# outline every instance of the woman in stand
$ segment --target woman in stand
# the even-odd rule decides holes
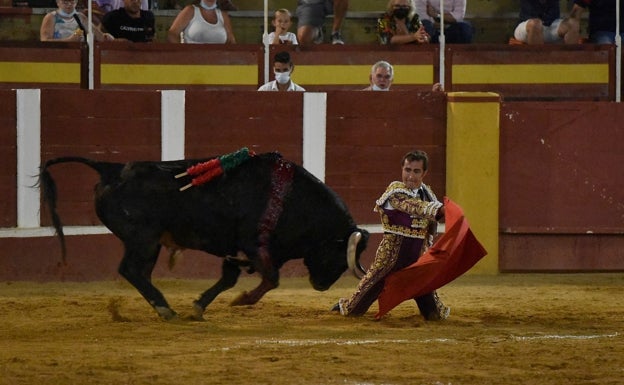
[[[389,0],[387,5],[386,12],[378,19],[377,30],[380,43],[385,45],[390,44],[428,44],[430,41],[430,37],[421,23],[418,15],[415,11],[415,6],[412,0]]]
[[[223,44],[228,43],[232,44],[236,43],[228,13],[219,9],[216,0],[200,0],[199,5],[188,5],[179,13],[173,22],[168,32],[168,41],[174,43],[218,44]]]
[[[40,41],[54,41],[79,42],[85,39],[84,35],[87,31],[84,30],[88,24],[88,20],[86,16],[76,11],[77,0],[56,0],[58,8],[44,16],[40,29]],[[107,33],[103,33],[98,27],[92,26],[95,41],[115,40],[113,36]]]

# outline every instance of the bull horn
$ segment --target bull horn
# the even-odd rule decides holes
[[[354,231],[349,237],[347,251],[347,259],[348,267],[358,279],[362,276],[358,275],[358,271],[364,273],[365,272],[359,263],[356,259],[356,255],[357,245],[362,237],[362,233],[358,231]]]

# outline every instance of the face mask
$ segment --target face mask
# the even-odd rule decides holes
[[[289,82],[290,80],[290,71],[286,72],[275,72],[275,78],[278,84],[285,84]]]
[[[406,18],[409,13],[409,9],[410,10],[408,7],[402,7],[398,8],[395,8],[392,15],[398,19],[402,19]]]
[[[217,8],[217,3],[216,0],[214,4],[210,6],[206,5],[203,1],[200,1],[200,6],[205,9],[208,10],[213,10]]]
[[[387,88],[381,88],[379,87],[375,84],[372,85],[372,90],[375,91],[389,91],[389,87]]]
[[[59,15],[65,18],[73,17],[74,13],[75,15],[76,13],[75,9],[73,12],[69,13],[66,12],[61,9],[58,9],[57,12]]]

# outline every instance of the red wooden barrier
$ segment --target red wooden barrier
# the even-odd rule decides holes
[[[160,94],[156,92],[65,90],[43,90],[41,97],[41,152],[42,162],[55,157],[64,156],[82,156],[96,159],[123,162],[134,160],[159,160],[161,155]],[[96,173],[84,165],[76,164],[63,164],[54,167],[59,189],[59,210],[63,212],[63,219],[67,224],[76,225],[100,224],[93,209],[93,187],[99,179]],[[43,210],[41,220],[43,225],[50,225],[49,215]]]
[[[369,85],[370,69],[375,62],[382,60],[390,62],[395,68],[395,75],[392,88],[396,90],[428,91],[432,89],[432,84],[438,81],[439,65],[439,51],[438,46],[417,46],[413,45],[395,46],[366,45],[322,46],[281,46],[271,45],[270,50],[270,58],[269,67],[272,80],[273,57],[276,52],[283,50],[291,51],[291,57],[296,67],[293,75],[294,81],[302,86],[308,91],[346,90],[360,90]]]
[[[190,44],[176,44],[162,43],[136,44],[129,42],[104,42],[96,44],[95,57],[95,88],[118,89],[150,89],[257,90],[259,76],[263,63],[262,46],[241,44],[236,45],[204,44],[200,45]]]
[[[549,45],[449,45],[446,54],[445,78],[448,80],[447,91],[486,91],[500,93],[505,100],[615,100],[615,53],[614,46],[589,44],[579,45]]]
[[[86,45],[79,43],[51,42],[6,42],[0,42],[0,88],[41,88],[45,87],[77,89],[81,87],[88,88],[87,58]]]
[[[624,184],[620,164],[624,163],[624,155],[621,144],[624,140],[624,132],[617,123],[624,118],[624,110],[619,103],[533,103],[504,103],[501,112],[501,159],[500,202],[501,250],[500,269],[504,271],[571,270],[604,270],[623,269],[624,231]]]

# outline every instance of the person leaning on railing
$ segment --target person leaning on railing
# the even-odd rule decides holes
[[[419,16],[415,11],[413,0],[389,0],[387,5],[386,12],[378,19],[377,26],[378,37],[381,44],[426,44],[430,43],[431,38],[420,21]]]
[[[84,41],[88,20],[85,15],[76,11],[77,0],[56,0],[58,8],[46,14],[43,19],[40,29],[40,41],[53,41],[76,42]],[[93,25],[92,29],[95,41],[115,40],[112,35],[103,32]]]

